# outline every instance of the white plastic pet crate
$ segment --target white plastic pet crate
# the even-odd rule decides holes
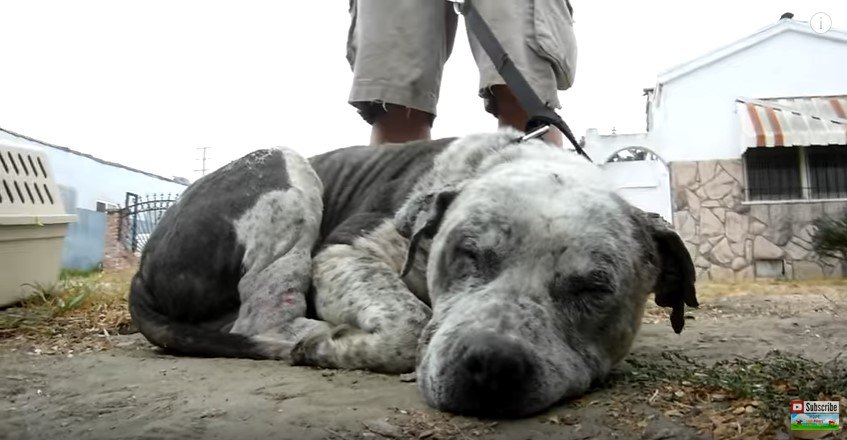
[[[31,286],[48,286],[58,281],[60,270],[62,246],[68,223],[75,221],[77,217],[66,213],[46,155],[42,150],[0,142],[0,306],[12,304],[35,292]]]

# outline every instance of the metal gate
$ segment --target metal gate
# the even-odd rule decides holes
[[[631,204],[645,211],[659,213],[667,222],[672,222],[672,212],[669,168],[664,159],[646,147],[633,146],[621,149],[614,153],[607,162],[602,164],[601,167],[618,194]]]
[[[118,240],[134,253],[140,253],[153,231],[156,227],[167,209],[177,201],[179,195],[165,194],[152,194],[141,197],[134,193],[127,192],[124,207],[121,211],[118,234]]]

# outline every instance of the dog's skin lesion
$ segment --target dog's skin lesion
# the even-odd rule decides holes
[[[293,364],[394,373],[416,371],[421,394],[431,406],[452,412],[488,416],[522,416],[541,411],[561,399],[583,393],[626,356],[637,333],[648,296],[654,291],[656,304],[671,308],[671,328],[682,331],[684,307],[697,307],[693,264],[680,238],[664,220],[634,208],[610,190],[599,169],[572,152],[555,149],[538,140],[515,142],[521,133],[506,129],[496,133],[468,136],[457,140],[416,143],[399,149],[352,148],[308,162],[289,149],[260,171],[237,163],[192,191],[227,188],[236,180],[256,185],[250,199],[231,220],[217,219],[220,249],[209,249],[227,258],[190,276],[229,274],[240,264],[236,290],[208,293],[195,286],[217,286],[176,273],[189,281],[163,294],[165,275],[156,280],[154,269],[170,271],[178,251],[166,252],[156,243],[169,239],[174,247],[182,244],[174,234],[180,213],[173,214],[151,241],[150,252],[134,282],[129,306],[143,333],[157,345],[175,347],[182,353],[291,360]],[[200,210],[210,195],[189,196],[180,203],[201,207],[185,214],[185,223],[209,221],[210,210]],[[203,293],[216,302],[193,322],[179,321],[186,311],[205,306]],[[280,167],[287,179],[276,179],[273,170]],[[223,318],[235,315],[233,323],[220,325]]]
[[[281,190],[268,192],[260,197],[252,208],[234,222],[236,234],[245,249],[243,260],[245,271],[238,284],[240,300],[239,313],[229,332],[252,337],[277,359],[289,360],[291,348],[306,335],[327,330],[329,326],[326,322],[306,318],[307,304],[306,294],[310,288],[311,250],[318,237],[322,214],[322,184],[306,160],[292,151],[283,150],[291,187]]]

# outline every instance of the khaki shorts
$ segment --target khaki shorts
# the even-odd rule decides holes
[[[364,119],[372,123],[375,111],[380,111],[384,103],[417,109],[435,116],[443,67],[451,52],[456,31],[457,17],[450,2],[443,0],[350,0],[351,23],[348,36],[347,57],[355,75],[348,102],[359,109]],[[540,98],[552,108],[560,108],[556,90],[568,89],[574,82],[577,53],[572,16],[566,0],[475,0],[474,4],[508,54]],[[484,99],[488,111],[496,115],[490,87],[505,83],[476,39],[469,33],[469,43],[480,73],[479,94]]]

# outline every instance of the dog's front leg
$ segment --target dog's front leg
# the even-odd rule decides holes
[[[431,316],[431,310],[406,287],[399,274],[403,261],[406,242],[397,232],[392,223],[387,222],[366,236],[358,239],[351,244],[330,245],[315,256],[312,275],[315,292],[316,311],[322,319],[337,326],[330,332],[314,334],[299,342],[292,352],[292,361],[296,364],[347,369],[361,369],[389,373],[401,373],[414,371],[418,337]]]

